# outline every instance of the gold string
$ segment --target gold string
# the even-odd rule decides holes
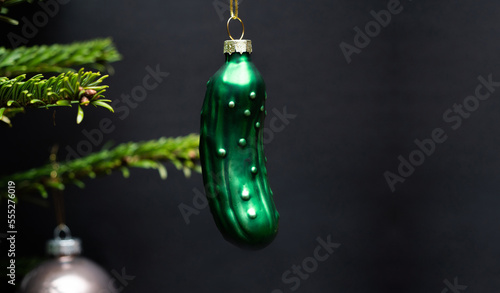
[[[53,195],[55,214],[56,212],[56,220],[58,225],[63,225],[65,222],[65,216],[64,201],[63,192],[58,189],[54,189],[52,195]],[[53,170],[52,170],[50,175],[51,179],[55,181],[59,180],[58,175],[59,163],[58,165],[57,159],[58,145],[54,145],[51,150],[50,161],[52,165]]]
[[[242,26],[242,33],[239,39],[240,40],[242,40],[245,32],[245,29],[243,21],[238,17],[238,0],[234,0],[234,6],[233,4],[233,0],[230,0],[230,9],[231,15],[227,22],[227,31],[229,36],[231,40],[235,40],[234,39],[230,32],[229,25],[231,21],[232,20],[236,20],[240,22]]]
[[[53,195],[54,207],[56,215],[56,220],[58,225],[64,225],[65,223],[65,216],[64,201],[63,192],[60,190],[54,190],[52,194]]]
[[[231,18],[238,18],[238,0],[234,0],[234,7],[233,6],[233,0],[230,0],[230,6]],[[234,9],[232,8],[236,8]]]

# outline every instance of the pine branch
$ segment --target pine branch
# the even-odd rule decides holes
[[[1,0],[0,2],[3,2],[3,6],[6,7],[7,7],[23,3],[31,3],[35,1],[31,0]]]
[[[71,67],[89,66],[99,71],[111,70],[112,68],[107,63],[118,61],[122,58],[109,37],[104,39],[98,39],[82,42],[76,42],[69,44],[60,44],[25,47],[20,47],[13,49],[7,49],[0,46],[0,76],[10,77],[25,73],[35,73],[54,72],[59,73],[67,71],[74,71]]]
[[[7,7],[9,7],[17,4],[26,3],[31,3],[34,1],[32,0],[0,0],[0,21],[3,21],[13,25],[17,25],[20,23],[18,22],[19,21],[4,15],[8,13],[8,11]]]
[[[121,144],[110,150],[102,150],[85,157],[62,163],[53,163],[34,169],[0,178],[0,186],[7,186],[9,180],[16,183],[16,195],[22,197],[33,192],[37,192],[46,198],[49,190],[64,190],[69,183],[84,188],[83,179],[96,177],[98,175],[109,174],[113,171],[120,170],[126,178],[131,174],[129,168],[157,169],[162,179],[167,179],[167,172],[165,166],[159,162],[169,162],[174,164],[176,168],[183,171],[185,176],[189,177],[192,171],[201,172],[201,168],[198,163],[199,159],[199,135],[191,134],[183,137],[165,138],[142,142],[130,142]],[[6,198],[7,194],[5,189],[1,191],[0,198]]]
[[[64,73],[47,79],[43,79],[43,75],[39,74],[25,81],[25,75],[21,75],[15,78],[11,79],[4,77],[0,77],[0,120],[10,124],[10,118],[16,113],[22,111],[27,107],[38,108],[48,108],[58,106],[71,106],[71,104],[78,104],[77,124],[82,121],[84,114],[81,106],[93,105],[103,107],[113,112],[112,108],[108,103],[110,100],[103,99],[103,94],[108,86],[106,85],[101,85],[107,75],[101,77],[100,73],[86,72],[81,69],[78,73],[70,72]]]
[[[18,25],[19,23],[20,22],[14,19],[0,14],[0,21],[6,22],[12,25]],[[0,11],[1,12],[4,10]]]

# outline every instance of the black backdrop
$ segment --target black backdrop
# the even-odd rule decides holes
[[[500,4],[494,1],[444,1],[403,0],[399,5],[394,1],[241,1],[240,14],[246,25],[246,36],[254,42],[253,60],[268,84],[267,109],[296,115],[283,129],[275,130],[265,146],[270,180],[281,217],[279,235],[268,248],[255,252],[241,250],[224,241],[205,207],[186,224],[178,205],[192,205],[197,191],[204,189],[199,173],[187,179],[170,165],[165,182],[154,171],[134,170],[128,180],[117,174],[86,181],[86,189],[72,187],[65,190],[67,221],[74,234],[84,240],[85,255],[102,265],[108,272],[124,270],[133,277],[121,292],[292,292],[403,292],[453,292],[457,284],[459,292],[494,292],[500,288],[499,188],[500,92],[494,92],[484,101],[473,97],[482,77],[500,81],[499,56],[499,25]],[[116,100],[142,83],[146,66],[159,67],[170,75],[123,119],[102,109],[88,111],[82,125],[75,125],[76,108],[56,111],[56,126],[52,126],[53,111],[37,111],[14,118],[14,128],[2,128],[2,173],[17,171],[45,163],[52,145],[58,142],[65,156],[66,145],[74,149],[86,138],[82,131],[97,129],[102,118],[110,117],[116,129],[103,137],[116,143],[183,135],[199,131],[199,114],[207,80],[223,63],[222,47],[228,10],[219,15],[222,1],[67,1],[27,45],[81,40],[111,36],[125,59],[113,65],[117,72],[107,80],[110,86],[107,97]],[[18,251],[21,256],[43,255],[45,241],[50,237],[55,224],[52,210],[25,203],[18,204]],[[398,175],[399,156],[408,161],[411,153],[419,165],[403,183],[397,182],[393,193],[383,174],[388,171]],[[428,140],[439,127],[446,138],[432,153],[420,157],[414,140]],[[347,63],[340,44],[355,45],[356,27],[364,30],[368,23],[371,43],[361,37],[356,40],[360,46]],[[325,261],[313,261],[319,238],[340,244]],[[401,10],[383,28],[370,22],[375,18],[370,12],[389,8]],[[2,43],[8,45],[7,32],[22,33],[20,28],[2,25]],[[292,266],[305,264],[310,273],[292,273]],[[466,103],[461,125],[456,128],[459,106]],[[29,19],[41,8],[21,12]],[[486,94],[488,87],[483,87],[479,94]]]

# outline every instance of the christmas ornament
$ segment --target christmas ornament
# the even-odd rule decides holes
[[[114,280],[101,268],[93,262],[85,258],[79,256],[81,253],[81,241],[76,238],[72,238],[69,228],[65,225],[59,225],[55,230],[55,238],[47,242],[47,252],[56,258],[43,263],[26,275],[21,284],[21,293],[118,293],[114,287]],[[64,233],[64,237],[60,236]]]
[[[265,106],[266,92],[265,83],[251,59],[252,45],[251,40],[243,40],[244,24],[238,16],[238,1],[230,0],[231,16],[227,23],[227,29],[230,39],[224,42],[225,63],[208,81],[206,94],[201,113],[200,154],[204,183],[211,211],[219,230],[228,241],[245,248],[261,248],[269,244],[277,235],[279,215],[275,207],[270,187],[268,182],[263,145],[263,135],[264,119],[267,113]],[[231,36],[229,25],[232,20],[238,20],[242,26],[242,35],[237,41]]]

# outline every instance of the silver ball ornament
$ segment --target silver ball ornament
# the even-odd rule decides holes
[[[25,276],[21,284],[20,293],[118,293],[114,286],[114,280],[103,269],[93,262],[81,256],[81,241],[76,238],[72,238],[68,227],[64,225],[59,225],[55,231],[55,238],[51,240],[47,243],[47,252],[55,258],[44,262]],[[61,238],[60,236],[64,231],[65,237]]]

